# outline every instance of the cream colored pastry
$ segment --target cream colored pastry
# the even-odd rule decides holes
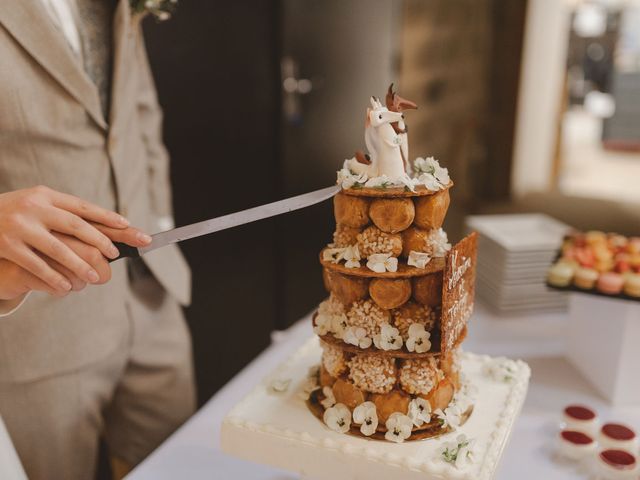
[[[342,193],[337,193],[334,198],[334,212],[336,223],[348,226],[354,228],[358,228],[363,227],[369,223],[369,218],[368,214],[369,208],[369,200],[363,197],[347,195]]]
[[[573,280],[575,286],[582,289],[593,289],[599,276],[598,271],[594,269],[582,267],[576,269]]]
[[[630,273],[626,275],[625,274],[624,293],[633,297],[640,297],[640,274],[634,273]]]
[[[372,279],[369,285],[369,294],[378,306],[384,309],[389,310],[399,307],[406,303],[411,296],[412,289],[410,280],[406,279],[381,279]]]
[[[415,214],[415,207],[413,201],[408,198],[392,198],[388,199],[382,198],[372,200],[369,211],[369,215],[374,224],[382,231],[388,233],[398,233],[406,229],[412,224]]]
[[[432,195],[420,197],[415,200],[415,218],[414,223],[419,227],[427,230],[441,228],[450,203],[449,190],[444,190]]]
[[[574,275],[574,269],[568,263],[559,262],[551,266],[547,274],[547,280],[549,284],[558,287],[565,287],[569,285]]]

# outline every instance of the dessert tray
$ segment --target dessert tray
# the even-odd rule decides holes
[[[336,433],[310,413],[307,403],[310,394],[309,371],[315,367],[322,352],[318,339],[313,337],[284,363],[265,379],[227,415],[222,425],[221,442],[223,451],[241,458],[290,470],[308,479],[324,479],[328,478],[381,480],[390,478],[415,479],[469,479],[480,480],[493,478],[514,422],[525,399],[531,369],[523,362],[462,352],[460,358],[467,388],[474,393],[474,408],[467,421],[456,429],[439,437],[398,444]],[[464,457],[454,462],[449,454],[462,439],[471,446]]]

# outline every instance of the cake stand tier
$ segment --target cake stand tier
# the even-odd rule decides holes
[[[433,195],[449,189],[453,186],[452,180],[449,184],[440,190],[430,190],[423,186],[419,186],[415,187],[415,191],[411,191],[405,187],[379,188],[356,188],[342,189],[341,192],[348,195],[355,196],[373,197],[394,198],[398,198],[417,197]]]
[[[327,261],[323,259],[324,248],[320,253],[320,262],[325,269],[345,275],[370,278],[378,278],[395,279],[419,277],[442,272],[445,266],[445,259],[440,257],[434,258],[422,269],[407,265],[405,260],[398,261],[398,270],[395,272],[388,272],[377,273],[370,269],[365,265],[357,268],[347,268],[344,264]]]
[[[511,431],[525,398],[530,374],[529,366],[522,362],[515,362],[508,382],[487,373],[488,367],[500,359],[466,353],[461,354],[462,371],[467,379],[477,390],[473,413],[465,424],[455,431],[440,437],[400,444],[370,440],[333,432],[309,412],[303,393],[310,369],[319,363],[321,352],[317,338],[312,338],[283,364],[264,380],[227,415],[222,426],[221,439],[222,449],[229,454],[251,461],[268,464],[295,472],[308,479],[350,479],[387,480],[392,477],[407,480],[440,480],[461,479],[486,480],[493,477]],[[454,441],[460,433],[475,441],[474,455],[471,463],[460,469],[442,459],[440,452],[445,442]],[[285,391],[277,394],[272,387],[275,381],[289,383]]]

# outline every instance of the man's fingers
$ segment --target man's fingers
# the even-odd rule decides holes
[[[29,273],[33,274],[37,278],[50,287],[52,291],[59,293],[67,293],[72,289],[72,285],[68,279],[48,265],[44,260],[26,246],[22,245],[15,248],[11,256],[11,260]]]
[[[103,225],[93,223],[92,225],[113,241],[123,243],[135,247],[143,247],[147,245],[151,242],[151,237],[139,230],[133,227],[129,227],[124,229],[116,229]]]
[[[91,283],[102,284],[108,282],[111,278],[111,269],[109,263],[98,249],[82,242],[74,237],[56,233],[53,233],[54,236],[68,247],[93,268],[98,273],[98,280]]]
[[[65,266],[81,279],[90,283],[97,283],[100,279],[98,274],[89,264],[58,238],[48,231],[38,229],[27,235],[25,239],[30,246],[54,260]]]
[[[50,191],[49,194],[53,204],[57,207],[71,212],[84,219],[102,224],[116,229],[121,228],[126,228],[129,224],[128,220],[115,212],[103,208],[74,196],[55,191]]]
[[[69,280],[72,285],[72,291],[81,291],[86,287],[87,283],[78,277],[72,272],[64,266],[52,259],[48,257],[44,257],[45,261],[53,268],[57,271],[65,276]]]
[[[100,250],[105,257],[113,259],[118,257],[118,251],[111,241],[108,237],[82,218],[75,214],[61,209],[51,209],[48,213],[48,224],[52,230],[75,237],[84,242]]]

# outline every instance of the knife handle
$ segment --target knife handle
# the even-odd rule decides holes
[[[113,242],[114,246],[119,250],[119,256],[114,259],[109,259],[109,263],[122,258],[136,258],[140,257],[139,250],[135,247],[130,246],[124,243],[118,242]]]

